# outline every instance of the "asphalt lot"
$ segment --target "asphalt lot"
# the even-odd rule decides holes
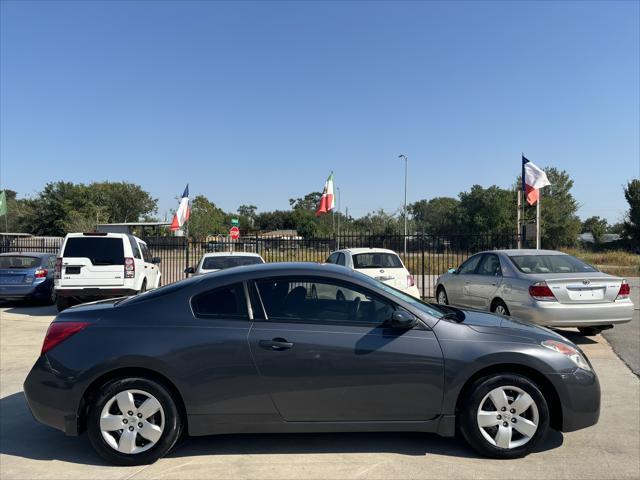
[[[640,278],[636,277],[628,278],[631,288],[631,296],[635,307],[634,316],[632,322],[618,326],[610,330],[603,331],[603,335],[612,346],[614,350],[636,375],[640,376]]]
[[[39,424],[31,417],[22,393],[22,382],[39,353],[44,334],[55,313],[55,308],[10,305],[0,308],[0,479],[34,478],[62,478],[69,479],[92,478],[119,479],[142,478],[308,478],[564,478],[571,479],[640,478],[640,381],[615,354],[603,336],[585,338],[572,331],[564,331],[585,350],[599,375],[602,388],[602,409],[600,422],[592,428],[566,434],[552,432],[539,451],[523,459],[502,461],[480,458],[460,440],[414,433],[249,435],[184,438],[167,457],[148,467],[116,467],[105,465],[93,451],[86,437],[65,437],[63,433]],[[636,314],[634,329],[637,333],[639,319]],[[630,336],[621,330],[623,337]]]

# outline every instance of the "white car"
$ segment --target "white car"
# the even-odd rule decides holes
[[[66,236],[55,264],[54,281],[58,311],[61,311],[75,303],[131,295],[158,288],[161,278],[161,273],[158,267],[160,257],[152,257],[145,242],[130,234],[90,232],[92,233],[71,233]]]
[[[200,275],[225,269],[240,266],[265,263],[263,258],[258,253],[240,252],[216,252],[214,253],[208,253],[203,256],[196,267],[189,267],[185,269],[185,273],[190,274]]]
[[[397,253],[391,250],[378,248],[353,248],[347,249],[337,250],[331,253],[326,263],[341,265],[358,271],[417,298],[420,298],[420,294],[413,277],[406,268]]]

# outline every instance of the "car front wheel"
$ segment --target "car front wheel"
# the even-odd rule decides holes
[[[438,289],[437,296],[437,303],[441,305],[448,305],[448,298],[445,290],[443,286]]]
[[[87,420],[87,428],[90,442],[99,455],[110,463],[121,465],[140,465],[152,463],[164,455],[174,446],[180,435],[182,427],[181,418],[174,399],[167,389],[159,383],[145,378],[126,378],[109,381],[100,388],[95,399],[90,405]]]
[[[528,454],[544,439],[549,427],[549,410],[545,398],[535,383],[522,375],[514,374],[498,374],[478,379],[471,387],[461,406],[458,425],[460,432],[470,446],[483,455],[495,458],[517,458]]]

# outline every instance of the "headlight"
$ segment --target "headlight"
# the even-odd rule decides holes
[[[583,370],[590,371],[591,369],[588,363],[581,353],[576,349],[565,343],[559,341],[551,340],[546,340],[541,343],[541,345],[567,357],[577,366]]]

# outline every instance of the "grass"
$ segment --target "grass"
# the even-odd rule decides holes
[[[574,256],[608,274],[619,276],[640,276],[640,255],[620,250],[616,250],[601,252],[593,252],[575,248],[573,249],[563,249],[564,252]]]

